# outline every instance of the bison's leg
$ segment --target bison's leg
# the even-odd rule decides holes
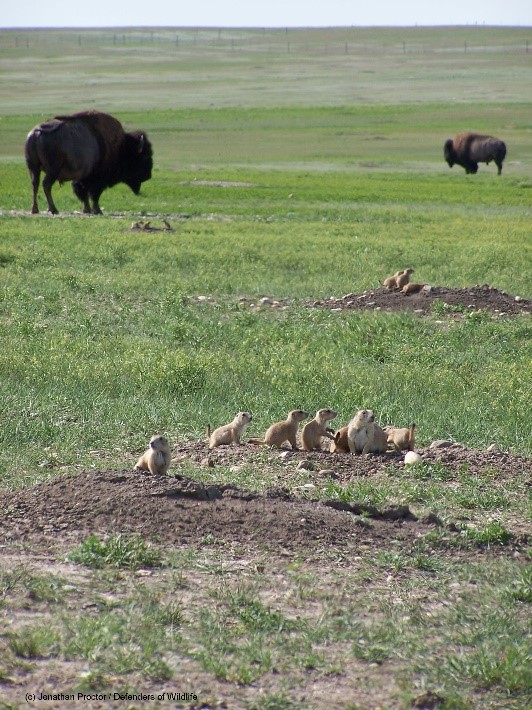
[[[89,200],[89,192],[87,187],[81,182],[74,182],[72,185],[75,194],[79,200],[83,202],[83,214],[90,214],[91,212]]]
[[[92,195],[93,203],[92,213],[96,215],[100,215],[103,214],[101,209],[99,205],[99,199],[100,195],[96,195],[98,196]]]
[[[38,190],[40,182],[40,169],[30,169],[31,180],[33,191],[33,202],[31,210],[31,214],[38,214],[39,212],[37,197]]]
[[[99,215],[103,214],[101,209],[99,205],[99,199],[104,189],[98,185],[94,186],[93,184],[89,192],[93,205],[92,210],[92,214]]]
[[[83,182],[73,182],[73,189],[76,195],[83,203],[83,213],[88,214],[103,214],[99,206],[99,198],[104,189],[97,186],[95,187],[93,184],[87,185]],[[92,200],[93,205],[91,210],[89,198]]]
[[[47,201],[49,210],[51,214],[58,214],[58,211],[54,203],[52,196],[51,189],[53,185],[56,180],[56,176],[53,174],[47,173],[43,181],[43,190],[45,194]]]
[[[495,160],[496,164],[498,168],[498,175],[501,175],[502,171],[502,160],[496,159]]]

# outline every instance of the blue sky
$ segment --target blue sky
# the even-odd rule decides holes
[[[426,0],[377,0],[362,2],[354,0],[217,0],[193,0],[187,3],[180,0],[90,0],[83,2],[72,0],[6,0],[0,12],[0,27],[84,27],[153,26],[267,27],[401,25],[457,25],[472,24],[532,26],[532,0],[443,0],[437,3]]]

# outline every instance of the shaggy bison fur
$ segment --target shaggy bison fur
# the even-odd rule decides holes
[[[50,189],[55,182],[72,181],[74,193],[83,203],[85,213],[101,214],[99,199],[103,190],[122,182],[128,185],[135,194],[139,194],[142,182],[150,179],[153,163],[151,145],[145,133],[138,131],[126,133],[118,120],[107,114],[97,111],[87,111],[65,116],[59,116],[38,125],[28,133],[25,145],[25,158],[30,173],[33,190],[32,213],[38,213],[37,195],[41,171],[45,173],[43,188],[51,214],[58,214]],[[88,199],[92,199],[92,210]]]
[[[506,154],[506,147],[504,142],[497,138],[492,136],[468,132],[455,134],[454,139],[448,139],[444,145],[444,158],[451,168],[456,164],[460,165],[465,169],[466,173],[477,173],[479,161],[488,164],[493,161],[497,164],[499,176],[502,171],[502,164]]]

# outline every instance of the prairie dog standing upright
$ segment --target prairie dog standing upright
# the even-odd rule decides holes
[[[405,450],[413,451],[415,444],[415,423],[412,423],[410,427],[408,428],[384,427],[387,438],[387,444],[392,445],[395,451],[399,452]]]
[[[148,471],[153,475],[166,475],[170,465],[171,457],[169,444],[167,439],[161,435],[155,435],[150,440],[148,449],[138,460],[135,466],[135,470],[141,470]]]
[[[402,289],[405,285],[409,283],[411,273],[414,273],[414,269],[410,268],[406,268],[408,269],[403,270],[401,274],[396,278],[396,285],[398,289]]]
[[[372,410],[359,410],[349,423],[347,435],[348,440],[349,450],[353,453],[365,454],[370,453],[385,453],[387,448],[387,438],[385,433],[381,427],[375,423],[375,416]]]
[[[273,446],[280,448],[287,440],[291,445],[292,449],[297,450],[297,432],[299,423],[310,415],[305,411],[300,409],[290,411],[286,420],[274,423],[269,427],[264,436],[264,439],[253,438],[249,439],[249,443]]]
[[[314,419],[309,422],[303,427],[302,434],[302,449],[308,451],[317,450],[321,450],[321,439],[324,437],[334,440],[334,434],[331,430],[327,428],[326,423],[336,417],[337,413],[333,410],[329,408],[324,408],[317,411]]]
[[[240,444],[240,439],[244,429],[248,423],[252,421],[252,415],[248,412],[238,412],[232,421],[228,424],[219,427],[211,433],[209,425],[207,428],[207,436],[209,439],[209,450],[221,445]]]

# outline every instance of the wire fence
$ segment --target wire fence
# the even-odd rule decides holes
[[[478,28],[471,28],[470,36],[465,36],[468,28],[460,28],[460,32],[446,34],[443,28],[438,35],[432,28],[425,33],[421,27],[416,35],[412,28],[404,39],[400,39],[400,29],[396,27],[393,33],[375,30],[367,31],[355,28],[348,30],[326,30],[286,29],[282,30],[178,29],[167,28],[156,30],[129,29],[81,30],[33,30],[11,29],[0,30],[0,51],[9,49],[33,51],[57,48],[58,50],[91,48],[148,47],[192,51],[241,52],[263,54],[302,54],[306,55],[327,54],[331,55],[376,53],[383,54],[490,53],[532,54],[532,28],[521,28],[516,37],[509,40],[509,34],[502,29],[497,37],[497,30],[488,31],[479,37]]]

